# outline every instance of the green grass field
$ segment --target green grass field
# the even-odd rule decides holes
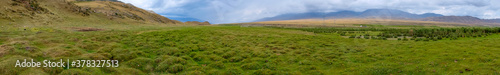
[[[500,34],[496,33],[490,36],[473,38],[471,37],[454,40],[420,41],[379,40],[365,39],[357,39],[345,38],[335,33],[316,33],[292,29],[265,27],[241,27],[236,25],[218,26],[145,26],[123,25],[128,27],[103,27],[105,30],[83,32],[71,30],[64,27],[55,27],[41,26],[28,28],[4,27],[0,33],[0,73],[7,74],[45,74],[49,75],[58,74],[77,74],[81,75],[90,74],[152,74],[157,75],[161,74],[212,75],[270,75],[274,74],[281,75],[308,75],[361,74],[365,75],[410,74],[424,75],[433,74],[500,74],[500,44]],[[38,61],[56,59],[83,59],[96,60],[107,59],[120,60],[120,68],[73,68],[69,69],[61,68],[14,68],[15,60],[34,59]]]

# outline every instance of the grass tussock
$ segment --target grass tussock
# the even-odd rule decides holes
[[[361,39],[343,38],[343,33],[317,33],[294,29],[260,27],[214,26],[148,28],[144,26],[128,30],[118,29],[114,30],[106,29],[101,31],[83,32],[68,30],[54,30],[54,32],[44,32],[40,33],[32,32],[12,31],[4,35],[10,39],[2,42],[0,53],[2,57],[0,61],[0,73],[11,74],[28,74],[23,70],[33,70],[37,73],[58,74],[93,74],[97,75],[104,74],[161,74],[216,75],[247,75],[251,74],[266,75],[276,74],[281,75],[309,74],[314,75],[349,74],[499,74],[498,68],[499,62],[497,58],[500,48],[496,43],[500,42],[499,34],[483,34],[489,36],[463,37],[453,40],[446,40],[432,41],[433,39],[426,41],[410,41],[384,40],[371,39],[372,36],[378,38],[377,34],[383,32],[375,32],[367,31],[367,33],[357,32],[344,32],[355,35]],[[33,58],[37,60],[66,59],[111,59],[120,61],[120,68],[73,68],[68,70],[61,68],[12,68],[16,59]],[[369,40],[358,35],[370,36]]]

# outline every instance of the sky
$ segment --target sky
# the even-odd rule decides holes
[[[130,3],[140,8],[148,10],[152,10],[159,14],[169,17],[190,17],[208,21],[215,24],[226,23],[232,23],[249,22],[263,18],[276,16],[281,14],[294,13],[317,12],[333,12],[347,10],[361,12],[367,9],[396,9],[416,14],[431,13],[453,16],[472,16],[484,19],[491,19],[500,18],[500,0],[118,0],[126,3]]]

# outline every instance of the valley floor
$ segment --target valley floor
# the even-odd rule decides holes
[[[213,74],[218,75],[241,74],[245,75],[256,74],[260,75],[265,74],[290,74],[321,75],[344,74],[430,74],[500,74],[500,44],[500,34],[496,34],[485,37],[471,38],[460,38],[456,40],[422,41],[373,40],[367,39],[355,39],[345,38],[337,34],[320,34],[298,30],[262,27],[218,26],[172,26],[160,27],[150,26],[148,27],[134,27],[118,29],[105,29],[97,31],[77,31],[69,29],[62,29],[53,27],[11,28],[6,27],[0,30],[0,71],[3,75],[28,74],[140,74]],[[14,67],[16,60],[33,59],[37,61],[59,59],[75,59],[98,60],[111,59],[120,61],[120,66],[116,68],[73,68],[69,69],[61,68],[18,68]]]

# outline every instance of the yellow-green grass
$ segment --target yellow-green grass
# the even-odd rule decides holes
[[[105,30],[82,32],[68,29],[64,26],[34,26],[38,31],[29,29],[25,31],[23,29],[1,30],[0,40],[0,63],[0,73],[5,75],[16,74],[30,74],[26,71],[33,71],[42,74],[219,74],[241,74],[245,75],[256,74],[323,74],[327,75],[338,74],[500,74],[500,61],[498,60],[500,51],[500,34],[496,34],[485,37],[471,38],[460,38],[456,40],[422,41],[406,41],[384,40],[356,39],[343,38],[338,34],[318,34],[298,30],[260,27],[220,26],[182,26],[160,25],[120,25],[113,24],[100,26],[94,25],[74,25],[76,26],[101,28]],[[120,68],[74,68],[70,69],[56,68],[18,68],[12,67],[15,60],[33,58],[37,61],[55,59],[113,59],[120,60]]]

